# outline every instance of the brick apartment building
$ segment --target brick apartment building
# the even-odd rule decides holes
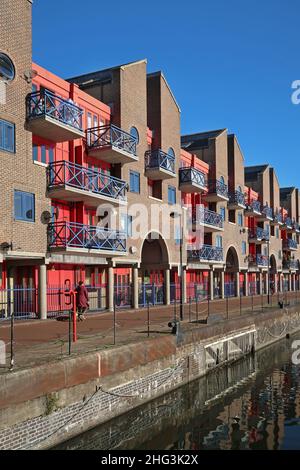
[[[184,302],[198,298],[214,298],[267,293],[269,285],[272,292],[299,289],[299,190],[295,188],[280,188],[275,170],[267,164],[247,168],[237,137],[224,129],[180,136],[180,108],[162,72],[147,73],[147,61],[143,60],[64,80],[31,61],[31,0],[4,1],[0,14],[0,146],[1,172],[0,282],[1,316],[7,315],[8,298],[16,313],[39,315],[43,318],[68,309],[62,292],[83,279],[89,288],[91,310],[110,309],[114,306],[139,308],[147,303],[164,304],[181,300],[180,285]],[[181,231],[186,228],[188,221],[191,228],[180,244]],[[170,236],[165,236],[165,228],[170,225]],[[159,215],[151,218],[151,210]]]

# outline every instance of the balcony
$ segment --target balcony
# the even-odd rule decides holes
[[[249,257],[249,267],[255,267],[259,268],[268,267],[268,257],[264,255],[260,254],[256,254],[255,256],[251,255]]]
[[[198,249],[189,249],[188,252],[188,260],[190,261],[201,262],[212,262],[223,263],[223,248],[213,246],[209,245],[202,245],[202,247]]]
[[[56,222],[48,225],[48,243],[49,249],[66,252],[78,252],[92,254],[104,254],[108,256],[121,255],[126,253],[126,233],[101,227],[86,225],[73,222]]]
[[[295,240],[291,239],[286,239],[284,240],[283,241],[283,250],[288,251],[293,251],[297,250],[297,242]]]
[[[293,223],[291,218],[289,217],[285,217],[284,222],[284,229],[288,231],[288,232],[292,232],[293,230]]]
[[[175,157],[166,153],[161,150],[156,150],[152,151],[147,151],[145,155],[145,175],[152,180],[162,180],[172,178],[176,176],[175,169]]]
[[[293,229],[296,233],[300,233],[300,225],[296,222],[294,220],[293,225]]]
[[[89,156],[94,157],[111,164],[136,162],[138,158],[136,154],[137,138],[117,127],[111,124],[87,129],[86,134],[86,145]]]
[[[283,218],[281,213],[277,212],[276,212],[273,217],[272,221],[271,222],[272,225],[278,225],[282,226],[283,224]]]
[[[27,128],[34,134],[44,138],[53,142],[63,142],[85,137],[82,127],[82,120],[83,110],[71,102],[60,97],[49,91],[45,90],[29,94],[26,98],[26,106]]]
[[[208,185],[208,191],[205,195],[205,199],[208,203],[209,202],[228,201],[228,187],[226,184],[219,180],[209,180]]]
[[[261,215],[259,216],[257,216],[257,220],[260,221],[273,221],[273,212],[272,208],[266,205],[266,206],[263,207],[261,211]]]
[[[207,179],[205,174],[199,170],[193,167],[184,167],[179,169],[179,188],[182,192],[191,193],[199,193],[207,190]]]
[[[198,229],[203,226],[205,234],[206,233],[218,232],[224,230],[224,223],[222,215],[221,215],[202,206],[200,206],[196,212],[193,217],[193,221],[194,229]]]
[[[283,259],[282,264],[282,268],[287,270],[298,270],[299,268],[299,261],[297,260],[289,260]]]
[[[245,209],[246,207],[245,200],[245,196],[243,192],[237,190],[235,191],[229,195],[229,199],[228,208],[231,210]]]
[[[259,201],[257,200],[253,200],[250,202],[251,203],[246,205],[246,209],[245,210],[244,215],[248,217],[254,217],[258,215],[261,215],[261,205]]]
[[[124,205],[127,203],[126,196],[126,189],[127,185],[125,181],[119,179],[108,175],[101,171],[97,171],[66,161],[59,161],[48,165],[47,172],[47,186],[48,196],[54,198],[73,202],[77,202],[81,201],[90,206],[96,207],[103,202],[107,202],[119,205]]]
[[[269,230],[265,230],[259,227],[258,227],[254,230],[249,232],[249,236],[248,237],[249,243],[253,243],[258,244],[264,243],[270,240]]]

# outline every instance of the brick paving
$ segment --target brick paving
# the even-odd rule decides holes
[[[33,366],[65,357],[68,353],[68,321],[59,321],[54,319],[42,320],[16,321],[14,330],[15,360],[15,369]],[[228,310],[228,318],[249,313],[257,314],[269,308],[277,308],[279,297],[277,293],[271,297],[270,305],[267,304],[267,296],[258,296],[215,300],[210,302],[204,301],[198,304],[184,304],[184,324],[195,325],[199,327],[199,323],[193,323],[196,319],[205,320],[208,316],[209,322],[226,319]],[[72,344],[72,355],[80,354],[97,349],[98,350],[115,347],[114,342],[113,314],[108,312],[103,312],[95,314],[88,314],[85,321],[77,323],[78,342]],[[139,341],[148,338],[147,307],[137,310],[116,310],[116,345],[127,344],[131,342]],[[176,317],[179,318],[179,304],[175,305],[150,307],[150,337],[171,333],[167,323],[174,318],[176,309]],[[8,370],[10,358],[10,322],[1,322],[0,327],[0,339],[6,343],[7,351],[7,359],[6,366],[0,366],[0,373],[4,373]],[[284,300],[293,303],[300,301],[300,292],[291,292],[284,295]]]

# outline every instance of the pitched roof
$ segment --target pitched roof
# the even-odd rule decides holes
[[[203,147],[208,145],[208,140],[211,139],[216,138],[227,130],[225,127],[224,129],[214,130],[185,135],[181,136],[181,144],[182,148],[192,150],[196,150]]]

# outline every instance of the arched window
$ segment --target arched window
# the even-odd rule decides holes
[[[171,155],[170,156],[175,158],[175,153],[173,148],[171,147],[169,148],[167,153],[169,154],[167,155]]]
[[[15,68],[13,63],[9,57],[5,54],[0,52],[0,80],[8,81],[12,81],[15,77]]]
[[[130,135],[136,139],[136,142],[138,145],[139,141],[139,135],[138,131],[136,127],[132,126],[130,130]]]

